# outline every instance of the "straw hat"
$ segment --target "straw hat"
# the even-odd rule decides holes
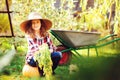
[[[20,29],[24,32],[25,32],[25,28],[31,19],[32,20],[39,19],[43,21],[46,26],[45,26],[47,31],[48,30],[52,27],[52,22],[51,21],[47,19],[43,19],[40,15],[39,13],[33,12],[29,14],[28,19],[21,23],[20,25]],[[41,22],[41,24],[42,24],[42,23]]]

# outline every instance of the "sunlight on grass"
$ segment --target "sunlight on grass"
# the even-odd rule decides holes
[[[88,56],[88,49],[83,49],[83,50],[77,50],[78,53],[75,53],[74,51],[72,51],[74,55],[78,56],[81,55],[81,56],[87,57]],[[94,56],[95,58],[97,55],[95,49],[91,49],[89,50],[89,56]],[[98,52],[98,53],[100,53]],[[98,55],[99,55],[99,54]]]
[[[3,80],[10,80],[10,79],[14,80],[14,76],[12,76],[2,75],[1,77],[0,75],[0,79]]]
[[[117,60],[116,57],[120,52],[118,47],[118,49],[114,48],[110,45],[107,46],[106,46],[98,48],[98,57],[96,56],[96,52],[94,48],[90,49],[89,52],[89,58],[88,55],[88,51],[87,49],[77,50],[79,54],[79,55],[72,51],[76,56],[72,56],[70,63],[70,64],[58,66],[56,70],[55,69],[56,74],[53,76],[53,80],[79,80],[77,79],[86,80],[90,80],[90,78],[93,79],[99,80],[105,77],[101,74],[104,73],[108,74],[105,76],[111,75],[110,73],[109,75],[110,70],[113,70],[113,72],[117,69],[112,65],[117,65],[116,67],[120,65],[116,63],[119,61],[119,56]],[[4,68],[0,73],[0,80],[45,80],[45,78],[44,77],[36,78],[28,78],[23,76],[22,73],[22,69],[24,64],[25,54],[26,56],[27,47],[26,45],[22,45],[17,47],[17,53],[12,61],[8,66],[4,67]],[[76,65],[78,68],[79,69],[78,72],[74,71],[74,74],[70,74],[70,65]],[[118,70],[120,69],[118,68],[117,68]],[[79,56],[80,55],[82,56]]]
[[[40,79],[36,77],[30,78],[20,75],[12,75],[8,76],[6,75],[2,75],[1,77],[0,75],[0,80],[40,80]]]
[[[120,51],[119,51],[115,48],[112,47],[114,46],[108,45],[106,46],[102,46],[104,47],[97,48],[98,54],[98,56],[110,56],[115,54],[119,54],[120,52]],[[73,50],[72,52],[74,55],[79,56],[80,55],[86,57],[84,56],[88,56],[88,49],[80,49],[82,50],[77,50],[78,53],[75,53]],[[97,56],[95,48],[91,48],[90,50],[89,48],[89,56],[92,57],[96,57]]]

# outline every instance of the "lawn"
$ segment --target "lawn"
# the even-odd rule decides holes
[[[58,66],[56,70],[56,74],[53,76],[53,80],[119,80],[120,78],[120,63],[119,65],[120,59],[120,55],[119,57],[120,52],[116,48],[112,48],[110,44],[109,46],[103,47],[98,49],[99,55],[98,57],[96,56],[95,51],[96,50],[92,49],[90,51],[90,55],[88,58],[87,54],[87,50],[81,50],[79,51],[81,56],[75,57],[73,54],[70,62],[70,64],[59,66]],[[33,79],[37,80],[38,78],[28,78],[23,76],[22,73],[22,69],[24,64],[24,60],[26,53],[25,49],[22,47],[18,47],[18,51],[17,52],[12,60],[12,62],[7,66],[3,68],[0,72],[0,80],[35,80]],[[41,78],[39,78],[39,80],[45,80],[45,78],[43,77]]]

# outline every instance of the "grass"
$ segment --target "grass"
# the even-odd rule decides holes
[[[87,50],[80,50],[79,52],[81,56],[77,57],[73,56],[72,57],[70,64],[61,66],[58,66],[56,70],[56,74],[53,79],[56,80],[119,80],[120,78],[120,63],[119,65],[120,59],[120,55],[119,57],[120,51],[116,48],[112,48],[111,45],[107,45],[109,46],[103,47],[98,49],[99,55],[100,56],[96,57],[96,54],[94,49],[91,49],[90,52],[90,57],[87,56]],[[0,72],[0,80],[34,80],[34,78],[27,78],[22,75],[22,69],[24,64],[24,60],[25,58],[26,52],[23,46],[19,47],[18,46],[18,50],[13,59],[11,63],[7,66],[3,68]],[[43,78],[39,79],[42,80],[46,80]],[[70,67],[71,66],[73,67]]]

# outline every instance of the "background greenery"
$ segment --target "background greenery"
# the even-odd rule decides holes
[[[50,19],[53,23],[52,29],[72,30],[83,31],[96,31],[101,32],[101,38],[109,34],[113,33],[117,34],[117,37],[119,37],[119,27],[120,23],[119,19],[120,15],[120,1],[118,0],[94,0],[94,7],[87,7],[87,0],[80,0],[79,6],[81,10],[74,11],[75,4],[74,6],[73,0],[61,0],[60,4],[58,8],[54,7],[55,0],[8,0],[9,4],[10,10],[14,12],[11,13],[12,21],[12,23],[14,31],[14,34],[17,36],[14,38],[0,38],[0,59],[9,52],[9,50],[14,48],[13,44],[17,45],[17,52],[14,56],[13,60],[5,67],[1,70],[0,71],[0,80],[12,80],[10,79],[17,80],[28,80],[30,79],[23,76],[22,75],[22,70],[27,49],[26,39],[18,37],[20,36],[24,36],[24,33],[21,32],[19,26],[22,21],[26,20],[29,13],[32,12],[38,12],[45,18],[46,18]],[[120,55],[119,46],[119,40],[118,42],[102,47],[98,49],[99,55],[97,58],[94,49],[90,49],[90,57],[87,56],[87,50],[81,50],[79,51],[82,56],[81,58],[79,55],[77,59],[75,56],[72,56],[71,63],[68,65],[59,66],[56,70],[56,74],[54,79],[67,80],[115,80],[119,80],[120,73],[119,72],[119,53]],[[7,15],[0,14],[0,25],[0,33],[6,33],[6,30],[9,30],[9,26],[8,22]],[[5,4],[5,0],[1,0],[0,3],[1,5],[0,10],[6,10]],[[78,69],[73,70],[73,74],[70,73],[71,69],[70,67],[71,65],[75,65]],[[55,45],[61,44],[51,35],[52,38]],[[113,15],[113,12],[115,12],[115,16],[110,16]],[[74,17],[74,14],[78,16]],[[115,5],[114,8],[111,6]],[[40,78],[42,79],[44,80],[44,78]],[[109,38],[107,41],[110,40]]]

